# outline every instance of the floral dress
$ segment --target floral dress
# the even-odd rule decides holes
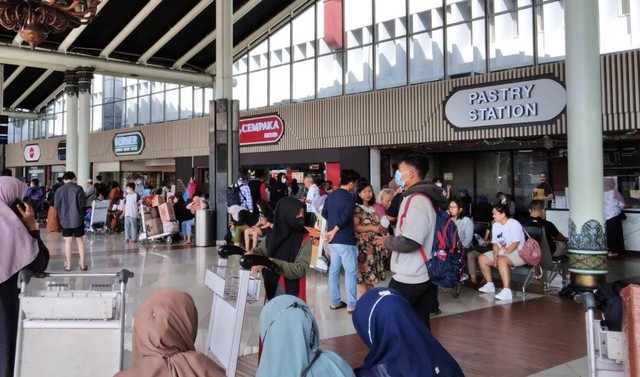
[[[369,232],[364,233],[356,232],[358,251],[358,268],[357,284],[376,284],[386,279],[386,274],[383,262],[384,252],[380,247],[374,244],[374,240],[376,236],[383,236],[387,234],[386,229],[383,233]],[[369,225],[380,226],[380,220],[373,207],[374,206],[366,207],[357,204],[354,214],[359,220],[360,225],[369,226]]]

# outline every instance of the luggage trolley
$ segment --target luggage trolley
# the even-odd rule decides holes
[[[227,258],[231,255],[241,255],[245,252],[237,247],[226,248],[223,246],[219,252],[220,259],[217,266],[206,270],[205,283],[214,293],[205,354],[226,370],[226,376],[236,376],[237,361],[240,351],[240,344],[246,304],[258,302],[262,282],[258,279],[251,276],[251,269],[238,268],[237,258],[230,264]]]
[[[596,302],[593,294],[589,292],[585,292],[574,297],[576,302],[582,303],[585,311],[585,317],[587,348],[588,369],[589,377],[620,377],[625,376],[624,371],[623,356],[623,341],[622,332],[610,331],[601,325],[601,321],[594,318],[594,311],[596,307]]]
[[[109,205],[109,201],[96,201],[98,200],[92,202],[92,210],[91,215],[88,226],[86,228],[86,233],[89,235],[95,235],[99,231],[108,234],[112,231],[108,228],[107,219]]]
[[[178,222],[173,221],[175,230],[171,232],[164,232],[163,228],[163,231],[157,234],[149,235],[149,231],[148,226],[146,220],[150,219],[150,214],[151,208],[141,205],[139,206],[141,225],[139,234],[138,238],[139,242],[143,243],[147,241],[164,241],[167,245],[171,245],[173,242],[173,237],[179,232],[179,228],[176,223]]]
[[[31,271],[23,270],[20,276],[21,291],[14,377],[59,376],[76,376],[111,377],[123,368],[126,291],[127,280],[135,275],[131,271],[124,269],[116,273],[97,273],[69,274],[47,273],[35,275]],[[44,278],[45,290],[28,290],[32,277]],[[71,278],[75,278],[74,286],[84,285],[84,280],[96,281],[86,290],[69,290]]]

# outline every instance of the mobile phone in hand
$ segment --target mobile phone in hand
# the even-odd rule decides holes
[[[16,215],[20,218],[22,218],[22,216],[18,208],[20,208],[24,211],[26,211],[26,207],[24,203],[19,199],[15,199],[9,206]]]

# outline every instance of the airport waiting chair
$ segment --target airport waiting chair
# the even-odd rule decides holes
[[[550,284],[559,274],[561,270],[563,258],[562,256],[556,257],[553,256],[547,240],[544,227],[532,226],[524,226],[524,228],[530,236],[534,238],[539,243],[542,255],[541,256],[540,268],[542,269],[542,275],[537,280],[542,284],[545,291],[550,290]],[[528,268],[529,270],[522,289],[524,295],[526,294],[526,290],[535,276],[535,268],[528,266],[524,266],[521,268]]]

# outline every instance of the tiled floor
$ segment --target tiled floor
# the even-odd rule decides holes
[[[203,349],[208,328],[212,301],[212,293],[204,284],[205,270],[215,265],[218,260],[216,249],[159,244],[144,245],[134,244],[124,244],[122,235],[99,235],[87,239],[89,272],[116,272],[123,268],[129,269],[136,274],[127,287],[128,294],[125,350],[131,350],[131,329],[134,315],[138,306],[151,294],[160,288],[172,288],[187,291],[194,297],[199,313],[199,333],[196,344],[199,350]],[[329,308],[327,281],[326,277],[314,271],[310,271],[307,282],[307,295],[308,301],[318,321],[321,339],[326,339],[355,333],[350,317],[345,310],[334,311]],[[489,294],[480,294],[476,291],[463,287],[459,298],[454,299],[449,290],[441,289],[440,296],[442,316],[446,316],[506,304],[496,300]],[[258,340],[258,318],[262,304],[261,301],[247,306],[241,349],[242,354],[256,353]],[[42,231],[52,256],[49,271],[62,272],[64,261],[63,242],[59,234],[47,234]],[[566,376],[585,375],[586,364],[581,360],[577,360],[537,374],[536,376]],[[627,263],[615,262],[611,266],[615,272],[611,276],[617,278],[636,276],[640,275],[640,261]],[[521,293],[517,293],[513,302],[538,299],[541,295],[529,293],[524,299]],[[131,356],[127,352],[127,360]]]

